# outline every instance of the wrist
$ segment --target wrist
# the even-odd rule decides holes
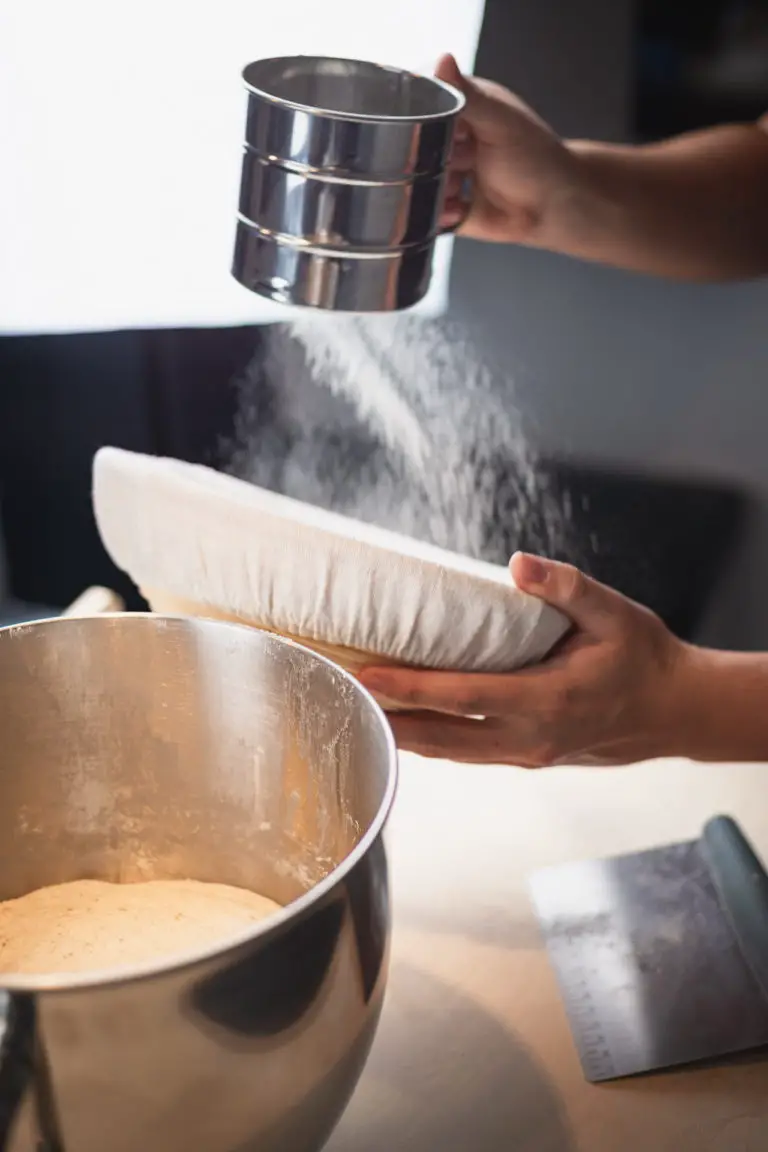
[[[666,722],[669,754],[704,762],[768,760],[768,654],[719,652],[684,644],[673,676]]]
[[[613,237],[621,233],[628,206],[624,203],[625,191],[617,177],[616,148],[589,141],[565,141],[566,165],[554,185],[544,210],[536,242],[539,246],[576,257],[599,260]]]
[[[680,641],[678,654],[665,695],[664,724],[665,755],[678,756],[696,760],[707,759],[703,754],[704,749],[718,743],[710,729],[712,722],[712,715],[705,716],[712,691],[712,682],[716,674],[714,653]]]

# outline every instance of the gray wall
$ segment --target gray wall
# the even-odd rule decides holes
[[[761,506],[741,555],[735,558],[703,640],[727,646],[768,648],[768,605],[763,596],[768,560],[768,282],[720,287],[677,285],[592,266],[545,253],[459,241],[456,248],[452,277],[451,311],[472,322],[509,366],[518,402],[544,448],[591,461],[736,480],[759,497]],[[629,120],[631,1],[620,0],[488,0],[477,71],[512,86],[565,135],[627,140]]]

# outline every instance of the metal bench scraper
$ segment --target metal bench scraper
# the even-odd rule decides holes
[[[585,1076],[593,1083],[705,1060],[716,1059],[768,1045],[768,874],[734,820],[720,815],[706,825],[700,839],[633,854],[548,868],[531,875],[530,889]]]

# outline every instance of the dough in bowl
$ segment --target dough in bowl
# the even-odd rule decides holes
[[[92,880],[80,880],[39,889],[18,898],[0,902],[0,975],[35,975],[100,972],[153,963],[163,963],[192,950],[210,947],[244,931],[279,910],[280,906],[268,898],[238,887],[192,880],[162,880],[124,884]]]

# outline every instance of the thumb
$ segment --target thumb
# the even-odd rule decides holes
[[[466,104],[461,114],[462,119],[476,135],[493,135],[496,129],[505,124],[505,109],[498,99],[489,94],[478,82],[471,78],[463,75],[454,56],[447,54],[440,58],[435,73],[437,78],[457,89],[465,96]]]
[[[455,57],[451,54],[444,54],[439,58],[435,71],[436,78],[457,88],[461,89],[464,83],[464,79]]]
[[[579,629],[607,638],[615,634],[626,619],[626,611],[630,601],[614,590],[585,575],[574,566],[517,552],[509,563],[514,584],[521,590],[535,596],[563,612]]]

